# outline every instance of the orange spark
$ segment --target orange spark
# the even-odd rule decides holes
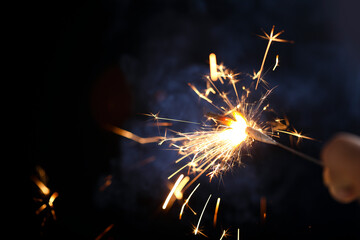
[[[152,137],[146,138],[140,137],[126,130],[110,125],[107,125],[103,127],[107,128],[106,129],[116,134],[124,137],[139,143],[141,144],[145,144],[150,143],[157,142],[165,138],[160,136],[156,137]]]
[[[155,123],[149,123],[148,125],[152,126],[163,127],[168,127],[174,125],[172,123],[166,122],[157,122]]]
[[[298,138],[296,144],[300,144],[299,143],[302,138],[305,139],[311,140],[315,140],[315,139],[304,135],[303,136],[301,131],[299,132],[295,129],[294,128],[292,132],[290,131],[277,130],[277,132],[285,133],[286,134],[297,137]]]
[[[182,199],[183,197],[183,195],[182,190],[187,183],[190,179],[190,177],[189,176],[185,176],[181,181],[178,186],[177,186],[175,191],[174,194],[177,199]]]
[[[261,222],[264,222],[266,218],[266,214],[267,202],[266,197],[261,197],[260,200],[260,214]]]
[[[180,221],[184,210],[184,208],[185,206],[189,204],[188,203],[191,197],[196,190],[200,185],[200,182],[193,190],[185,201],[183,205],[182,206],[179,216]],[[194,211],[193,213],[196,215],[196,214]]]
[[[199,172],[197,176],[191,180],[191,182],[183,189],[185,190],[210,168],[213,167],[212,176],[216,175],[220,171],[225,170],[224,168],[229,165],[226,163],[233,158],[234,152],[238,150],[238,146],[247,139],[247,135],[245,132],[247,125],[246,121],[242,115],[238,112],[234,111],[232,115],[233,119],[228,118],[227,120],[223,120],[224,124],[222,126],[223,130],[206,131],[197,133],[181,134],[188,140],[188,143],[183,145],[183,148],[190,152],[184,153],[183,157],[179,158],[176,162],[178,162],[192,155],[193,155],[193,159],[180,168],[168,177],[168,180],[185,168],[191,166],[194,172]],[[184,138],[173,138],[168,141],[175,141],[184,140]],[[223,166],[221,167],[217,164],[219,163]]]
[[[99,189],[100,191],[104,191],[105,189],[111,185],[112,181],[112,175],[109,175],[105,177],[105,182]]]
[[[204,237],[208,237],[208,236],[204,234],[202,229],[200,228],[196,228],[194,224],[193,226],[192,224],[193,232],[196,236],[195,232],[195,230],[197,234],[198,233],[204,236]]]
[[[43,195],[48,196],[50,194],[50,190],[49,188],[45,186],[45,184],[36,177],[34,176],[32,176],[32,178],[33,182],[37,185]]]
[[[197,88],[193,85],[189,83],[188,84],[199,97],[205,100],[210,103],[212,103],[212,100],[211,100],[201,93],[199,92]]]
[[[220,238],[220,240],[224,239],[223,238],[227,236],[227,231],[229,230],[224,230]]]
[[[156,120],[164,120],[174,122],[180,122],[185,123],[196,124],[200,124],[200,123],[188,121],[183,120],[175,119],[160,117],[159,118],[159,113],[154,114],[152,113],[148,114],[144,114],[142,115],[153,117],[155,121]]]
[[[220,198],[218,198],[217,201],[215,209],[214,217],[213,222],[214,228],[216,226],[218,213],[219,206],[220,202]]]
[[[185,175],[181,174],[175,183],[173,187],[167,197],[162,207],[162,209],[166,209],[167,206],[170,200],[176,189],[180,183],[181,181],[184,177],[184,176]]]
[[[55,211],[53,207],[54,207],[53,204],[54,200],[58,197],[58,193],[56,192],[55,192],[50,196],[48,204],[51,210],[51,214],[52,214],[54,220],[56,220],[56,218]]]
[[[253,77],[253,79],[256,79],[257,77],[257,81],[255,89],[256,90],[258,86],[258,84],[261,78],[261,74],[262,74],[266,58],[267,58],[267,55],[270,48],[270,46],[273,41],[276,42],[293,42],[291,41],[277,38],[284,32],[283,30],[279,32],[274,35],[274,30],[275,26],[273,26],[269,36],[263,29],[264,36],[262,35],[257,35],[260,37],[264,39],[268,40],[268,44],[264,55],[260,69]]]
[[[36,177],[32,175],[32,179],[39,189],[41,194],[43,195],[43,198],[39,199],[35,199],[38,201],[44,203],[35,211],[36,215],[38,215],[43,211],[48,208],[54,220],[56,220],[56,217],[53,203],[58,196],[58,192],[55,192],[50,195],[50,189],[41,181]],[[40,174],[38,174],[44,178],[46,177],[45,173],[42,168],[38,168],[41,169],[41,172],[38,170]],[[46,215],[43,220],[42,225],[44,225],[44,224],[47,219]]]
[[[211,86],[209,81],[206,82],[205,96],[208,97],[210,93],[215,94],[216,94],[216,92]]]
[[[217,81],[218,77],[217,66],[216,55],[213,53],[212,52],[209,56],[210,73],[210,76],[211,80],[216,81]]]
[[[110,224],[104,231],[95,238],[95,240],[99,240],[109,231],[113,228],[114,224]]]
[[[273,71],[275,71],[276,67],[277,67],[279,66],[278,62],[279,64],[279,55],[276,55],[276,62],[272,70]]]
[[[46,204],[42,204],[44,205],[41,205],[39,209],[35,212],[37,215],[41,213],[39,212],[41,212],[47,207]]]

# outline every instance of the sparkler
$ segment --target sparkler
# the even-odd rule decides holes
[[[280,143],[276,141],[270,137],[266,135],[260,131],[250,127],[247,127],[245,131],[246,131],[247,135],[254,139],[255,140],[265,143],[277,146],[282,148],[305,159],[310,161],[318,165],[323,166],[322,162],[321,162],[315,158],[312,157],[287,146]]]
[[[273,139],[274,135],[278,137],[280,133],[294,136],[299,139],[312,139],[295,130],[289,131],[289,123],[287,119],[283,120],[277,118],[272,121],[262,122],[262,112],[269,110],[269,104],[265,104],[267,98],[274,88],[268,89],[268,83],[263,79],[265,63],[272,42],[293,42],[278,38],[283,32],[274,33],[274,25],[268,35],[264,30],[264,35],[258,36],[269,41],[267,45],[259,70],[252,75],[246,75],[239,73],[235,73],[227,68],[223,64],[217,65],[215,53],[211,53],[209,57],[210,75],[205,77],[206,83],[206,89],[200,90],[193,84],[187,83],[198,97],[204,100],[212,106],[217,113],[207,113],[205,123],[198,123],[162,117],[157,114],[148,114],[156,121],[173,121],[201,125],[199,130],[191,132],[175,132],[175,137],[162,137],[142,138],[128,131],[114,127],[109,127],[110,130],[118,134],[143,144],[158,141],[160,145],[167,142],[178,151],[181,157],[174,162],[178,164],[186,159],[190,160],[180,167],[167,178],[170,179],[185,169],[188,169],[187,175],[195,174],[195,178],[188,180],[178,188],[184,177],[183,173],[179,176],[161,208],[165,209],[171,197],[175,193],[179,195],[187,189],[202,175],[207,172],[210,181],[216,176],[231,169],[236,165],[240,165],[243,154],[255,141],[277,146],[312,162],[321,165],[318,160],[278,142]],[[256,101],[250,101],[253,90],[257,90],[262,83],[266,92]],[[247,88],[244,83],[239,92],[236,85],[245,81],[238,77],[250,76],[253,81]],[[211,193],[204,206],[193,234],[201,233],[199,227],[203,214],[210,199]],[[181,219],[184,209],[188,204],[190,198],[199,185],[191,193],[182,206],[179,217]],[[222,90],[227,85],[231,85],[236,97],[234,101],[230,96],[228,90]],[[219,197],[214,216],[214,226],[216,223],[217,215],[220,199]],[[272,68],[273,72],[278,66],[279,58],[277,54],[275,64]],[[222,104],[217,104],[214,97],[220,98]],[[240,232],[238,228],[238,240],[240,237]],[[223,232],[222,239],[227,231]],[[168,124],[156,124],[159,126]]]
[[[188,168],[188,174],[195,173],[196,175],[183,190],[185,190],[203,174],[207,171],[211,182],[213,177],[232,168],[235,164],[241,164],[242,151],[251,145],[254,140],[280,147],[312,162],[321,165],[319,161],[314,158],[286,146],[274,140],[271,136],[277,136],[274,134],[284,133],[298,137],[298,142],[301,138],[312,139],[301,134],[295,130],[292,132],[287,129],[289,124],[283,124],[278,118],[271,122],[261,122],[261,114],[269,108],[269,104],[264,106],[265,101],[273,89],[268,90],[262,95],[258,101],[252,102],[249,101],[250,89],[255,86],[251,83],[249,88],[242,86],[243,92],[241,96],[239,93],[235,84],[241,80],[237,78],[240,74],[227,69],[223,64],[217,65],[216,60],[216,55],[212,53],[209,57],[210,71],[210,76],[206,77],[207,89],[203,91],[198,90],[195,85],[189,83],[189,85],[198,96],[213,106],[219,114],[207,113],[207,120],[214,124],[203,124],[201,130],[185,133],[178,132],[176,137],[166,138],[161,142],[170,141],[172,146],[178,149],[179,154],[184,155],[175,161],[178,163],[190,157],[190,161],[185,164],[168,177],[170,179],[186,168]],[[283,31],[274,34],[274,26],[269,35],[264,31],[264,36],[259,36],[269,41],[264,55],[260,69],[251,79],[256,80],[255,90],[257,89],[261,79],[266,59],[272,42],[292,42],[290,41],[278,38]],[[228,82],[231,86],[236,96],[236,101],[231,101],[227,92],[219,89]],[[218,95],[222,101],[223,105],[216,105],[214,100],[210,99],[212,95]],[[278,66],[278,54],[275,63],[273,70]],[[218,79],[221,85],[215,83]]]

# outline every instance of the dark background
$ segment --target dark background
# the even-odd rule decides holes
[[[159,129],[149,126],[149,120],[140,113],[160,112],[162,116],[199,122],[210,107],[194,95],[187,83],[203,84],[202,76],[208,73],[207,59],[210,52],[216,52],[219,61],[237,71],[250,73],[259,68],[267,42],[256,36],[263,29],[268,32],[274,24],[277,31],[284,30],[283,38],[293,40],[296,44],[276,43],[272,46],[265,68],[271,68],[276,54],[280,54],[280,67],[274,72],[269,72],[265,77],[271,86],[278,86],[268,100],[270,104],[281,116],[286,115],[294,127],[320,141],[303,141],[298,149],[318,158],[322,144],[338,131],[347,131],[360,135],[360,126],[359,3],[355,1],[204,1],[129,1],[38,2],[24,7],[26,14],[22,24],[26,30],[22,37],[29,55],[19,64],[32,66],[27,75],[30,80],[24,85],[25,93],[24,106],[29,106],[30,114],[25,118],[31,120],[25,143],[27,158],[26,186],[29,190],[26,213],[31,219],[24,224],[31,227],[30,234],[38,238],[55,239],[94,239],[111,224],[115,226],[102,238],[107,239],[151,238],[162,239],[193,239],[191,224],[196,225],[198,217],[187,211],[182,221],[177,220],[181,204],[176,202],[170,211],[162,211],[161,206],[168,192],[167,177],[175,168],[176,152],[166,150],[168,146],[140,145],[102,129],[102,124],[112,124],[146,137],[157,135]],[[254,143],[251,159],[247,159],[244,166],[209,184],[206,177],[199,180],[202,184],[191,206],[199,212],[209,194],[213,194],[203,221],[204,232],[212,239],[220,238],[222,230],[229,228],[235,240],[237,227],[241,229],[241,239],[359,239],[360,208],[358,203],[343,205],[336,202],[330,197],[322,182],[322,173],[319,167],[281,150]],[[40,205],[32,200],[40,195],[30,176],[36,174],[35,166],[42,166],[49,178],[48,187],[60,195],[54,202],[57,220],[50,219],[42,228],[41,222],[45,212],[39,215],[34,214]],[[212,213],[217,196],[222,198],[217,228],[212,227]],[[267,218],[264,223],[260,220],[259,203],[262,196],[267,198]],[[174,124],[173,129],[187,131],[195,127],[182,124]],[[107,176],[111,176],[111,185],[101,190]],[[290,144],[285,136],[281,141]]]

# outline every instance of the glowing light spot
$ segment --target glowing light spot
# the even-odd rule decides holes
[[[233,115],[235,119],[235,122],[234,120],[230,120],[229,122],[229,126],[230,128],[226,130],[221,133],[220,137],[224,140],[230,141],[230,142],[232,146],[236,146],[243,142],[247,137],[246,131],[247,125],[245,118],[239,113],[234,111]]]
[[[162,207],[162,209],[166,209],[167,206],[170,200],[176,189],[180,183],[181,181],[184,177],[184,176],[185,175],[181,174],[175,183],[172,189],[168,195]]]
[[[210,76],[211,80],[216,81],[218,78],[217,66],[216,55],[213,53],[212,52],[209,56],[210,72]]]

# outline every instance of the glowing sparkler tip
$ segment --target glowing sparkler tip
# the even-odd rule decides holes
[[[230,141],[233,146],[237,146],[246,139],[248,135],[246,133],[247,124],[245,118],[238,112],[234,112],[233,115],[235,121],[231,120],[229,120],[228,126],[231,127],[223,132],[222,131],[221,137]]]
[[[245,131],[247,135],[257,141],[266,143],[275,145],[278,143],[270,137],[263,133],[258,130],[255,129],[251,127],[246,127]]]

